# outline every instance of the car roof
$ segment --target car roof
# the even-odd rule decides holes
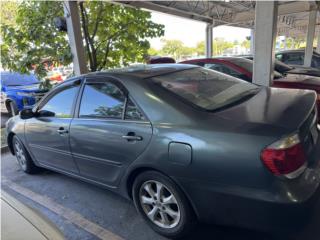
[[[8,71],[0,71],[0,75],[3,76],[7,75],[18,76],[35,76],[35,74],[31,73],[23,73]]]
[[[195,61],[206,61],[215,60],[228,61],[232,59],[239,59],[239,58],[243,59],[243,57],[214,57],[210,58],[196,58],[183,61],[180,63],[185,63]]]
[[[202,58],[192,59],[180,62],[183,63],[193,62],[202,61],[208,61],[212,60],[219,61],[227,61],[241,59],[246,59],[242,57],[237,57],[229,56],[231,57],[224,56],[226,57],[220,57],[206,58]]]
[[[198,66],[183,64],[150,64],[146,65],[143,64],[139,65],[135,65],[128,67],[122,68],[112,69],[105,71],[89,73],[82,76],[86,77],[111,76],[109,75],[118,76],[130,76],[138,78],[144,79],[156,76],[158,76],[170,73],[189,69],[193,68],[197,68]]]
[[[305,49],[295,49],[293,50],[285,50],[279,51],[275,54],[279,54],[292,53],[304,53],[305,51]],[[313,50],[313,54],[318,55],[320,55],[317,51]]]

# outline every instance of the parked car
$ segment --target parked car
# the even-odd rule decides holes
[[[278,60],[285,63],[289,65],[295,66],[304,65],[304,61],[305,51],[304,49],[301,49],[297,50],[289,50],[277,52],[275,55]],[[311,67],[315,68],[320,69],[320,54],[315,51],[314,50],[312,58]]]
[[[214,70],[242,79],[249,82],[252,82],[253,62],[248,59],[237,57],[221,57],[217,58],[195,59],[180,62],[186,64],[192,64],[205,67]],[[274,79],[272,83],[272,87],[283,88],[303,89],[307,89],[316,91],[318,95],[317,99],[318,113],[320,117],[320,77],[316,77],[307,75],[295,74],[287,73],[284,75],[274,70]]]
[[[191,231],[196,221],[212,222],[264,229],[283,228],[288,223],[292,229],[294,223],[305,221],[304,214],[312,214],[311,209],[319,191],[320,177],[320,144],[315,105],[316,95],[314,91],[281,89],[258,86],[224,74],[197,66],[182,64],[157,64],[88,74],[65,81],[56,87],[32,109],[25,109],[7,122],[8,142],[11,152],[15,155],[22,170],[27,173],[35,173],[41,166],[107,188],[133,200],[136,208],[146,222],[157,232],[169,238],[181,237]]]
[[[52,71],[50,72],[48,72],[48,74],[47,78],[51,81],[57,82],[61,82],[61,81],[65,80],[60,72],[56,72]]]
[[[2,190],[1,193],[1,240],[8,240],[28,239],[37,240],[61,240],[65,239],[59,229],[38,212],[23,204],[19,201],[7,193]]]
[[[176,62],[173,58],[169,57],[168,57],[153,56],[149,57],[149,59],[147,59],[147,64],[159,64],[172,63],[176,63]]]
[[[278,72],[284,75],[287,74],[293,74],[306,75],[320,77],[320,68],[318,69],[309,67],[299,66],[290,66],[276,59],[275,60],[275,64],[274,69]],[[241,55],[237,57],[242,57],[251,60],[253,60],[253,56],[251,55]]]
[[[39,88],[40,83],[36,76],[32,74],[29,75],[25,74],[21,74],[13,72],[1,72],[1,111],[6,111],[12,116],[17,114],[21,110],[25,107],[34,105],[37,101],[41,99],[47,91],[47,90]]]

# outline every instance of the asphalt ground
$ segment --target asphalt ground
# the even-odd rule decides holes
[[[153,232],[149,227],[137,213],[131,202],[109,191],[67,176],[50,171],[44,171],[36,175],[27,175],[20,170],[13,156],[9,153],[1,156],[1,182],[2,190],[4,190],[26,204],[39,211],[55,224],[63,233],[67,239],[74,240],[92,240],[96,239],[119,240],[123,239],[132,240],[161,240],[166,239]],[[200,224],[185,240],[204,239],[231,240],[274,240],[276,238],[264,233],[239,228]],[[320,240],[320,199],[314,217],[309,225],[293,238],[295,240]],[[282,240],[290,238],[281,237]]]

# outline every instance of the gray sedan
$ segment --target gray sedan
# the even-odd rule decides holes
[[[105,72],[91,73],[65,81],[48,93],[34,108],[21,111],[19,116],[10,119],[7,124],[8,144],[23,171],[31,174],[46,168],[104,187],[133,200],[137,210],[155,231],[170,238],[178,238],[188,233],[197,221],[211,222],[263,229],[283,228],[284,223],[296,222],[295,214],[306,213],[305,208],[311,206],[318,193],[320,178],[320,145],[317,125],[316,94],[312,91],[277,89],[258,86],[214,71],[191,65],[163,64],[132,67]]]

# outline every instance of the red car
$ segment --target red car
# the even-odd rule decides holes
[[[179,63],[187,64],[191,64],[200,66],[214,70],[242,79],[246,81],[252,82],[253,61],[247,59],[236,57],[221,57],[219,58],[212,58],[196,59],[184,61]],[[318,96],[317,101],[318,115],[320,118],[320,77],[311,76],[307,75],[295,74],[287,74],[283,75],[275,71],[274,74],[274,79],[271,87],[285,88],[300,89],[304,89],[313,90],[317,92]]]

